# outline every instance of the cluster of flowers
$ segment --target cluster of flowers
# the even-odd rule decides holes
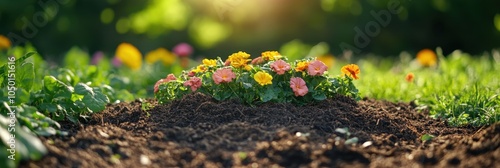
[[[229,56],[227,60],[223,62],[220,58],[214,59],[206,59],[202,60],[202,64],[188,71],[184,71],[179,77],[169,74],[165,79],[161,79],[155,84],[154,89],[155,95],[160,103],[168,102],[191,92],[199,92],[210,95],[218,100],[234,99],[238,99],[250,104],[257,102],[265,102],[269,101],[282,102],[290,102],[307,103],[316,100],[322,100],[337,94],[341,94],[357,98],[357,90],[352,83],[352,80],[359,79],[359,75],[360,71],[358,66],[354,64],[350,64],[345,66],[341,69],[342,75],[335,77],[329,77],[327,73],[327,66],[322,62],[313,58],[308,58],[288,63],[286,58],[276,51],[269,51],[263,52],[258,58],[250,59],[250,55],[244,52],[240,51]]]

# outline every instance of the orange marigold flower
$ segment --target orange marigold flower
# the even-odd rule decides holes
[[[277,60],[281,58],[282,57],[280,53],[276,51],[266,51],[261,54],[261,55],[264,60],[269,61]]]
[[[410,72],[411,73],[408,73],[405,77],[405,79],[406,81],[411,83],[412,81],[413,83],[414,78],[414,74]]]
[[[298,62],[296,66],[295,71],[300,72],[306,70],[308,68],[309,62],[307,61],[301,61],[303,62]]]
[[[2,35],[0,35],[0,50],[5,49],[7,49],[11,47],[12,45],[11,41],[9,40],[10,39]]]
[[[417,61],[423,66],[428,66],[426,67],[435,66],[437,63],[437,57],[436,53],[432,50],[428,49],[423,49],[417,53]]]
[[[353,64],[350,64],[346,65],[341,68],[342,76],[345,76],[346,75],[354,79],[359,79],[360,70],[358,66],[359,65]]]

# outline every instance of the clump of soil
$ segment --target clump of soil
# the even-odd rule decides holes
[[[192,94],[166,105],[158,105],[155,100],[139,101],[109,105],[104,112],[94,115],[89,122],[78,125],[63,124],[64,129],[71,133],[67,137],[40,137],[49,150],[49,154],[40,161],[23,163],[21,167],[252,167],[256,166],[265,167],[275,166],[284,167],[428,167],[492,167],[500,165],[500,123],[485,127],[450,127],[444,121],[431,119],[424,112],[418,112],[412,104],[384,102],[367,99],[357,102],[349,98],[341,96],[305,106],[297,106],[290,104],[267,103],[252,107],[233,101],[220,102],[201,94]],[[351,134],[350,137],[335,131],[338,128],[347,128]],[[345,140],[354,137],[358,137],[358,143],[346,145]],[[434,135],[433,140],[422,142],[421,137],[426,134]]]

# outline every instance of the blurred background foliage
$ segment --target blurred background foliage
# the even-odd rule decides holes
[[[91,53],[102,51],[112,56],[116,48],[121,42],[127,42],[136,46],[143,54],[159,47],[163,47],[171,50],[174,45],[185,41],[195,47],[194,57],[224,57],[236,51],[243,50],[253,55],[257,55],[266,50],[285,50],[289,53],[309,52],[308,47],[324,42],[329,45],[329,52],[336,56],[345,53],[339,44],[346,43],[355,47],[355,40],[359,36],[354,29],[358,28],[366,34],[367,26],[375,22],[381,28],[369,27],[368,31],[376,32],[374,36],[369,36],[367,46],[360,47],[356,54],[371,53],[388,56],[396,56],[403,50],[415,53],[423,48],[431,48],[442,47],[445,54],[457,49],[474,54],[500,47],[500,0],[483,0],[479,1],[463,0],[306,0],[145,0],[141,1],[121,0],[0,0],[0,33],[10,38],[14,44],[23,45],[27,42],[31,43],[44,58],[57,62],[70,49],[75,45]],[[385,27],[371,13],[379,13],[389,10],[391,5],[396,5],[400,11],[389,18],[381,16],[389,22]]]

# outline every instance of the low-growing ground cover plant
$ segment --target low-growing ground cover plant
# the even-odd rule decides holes
[[[183,73],[177,77],[173,74],[169,74],[165,79],[160,79],[155,85],[155,96],[160,103],[166,103],[192,92],[199,92],[209,95],[218,100],[236,99],[249,104],[253,104],[261,102],[290,102],[298,104],[306,104],[314,101],[323,100],[338,94],[349,96],[355,98],[359,98],[357,90],[352,81],[359,78],[360,71],[358,66],[354,64],[350,64],[343,67],[341,71],[341,75],[334,77],[329,76],[327,71],[328,67],[321,61],[314,58],[306,58],[287,63],[287,57],[283,56],[277,51],[269,51],[263,52],[258,58],[250,59],[250,55],[244,52],[240,51],[229,56],[227,60],[223,61],[219,56],[217,59],[204,59],[201,64]]]

